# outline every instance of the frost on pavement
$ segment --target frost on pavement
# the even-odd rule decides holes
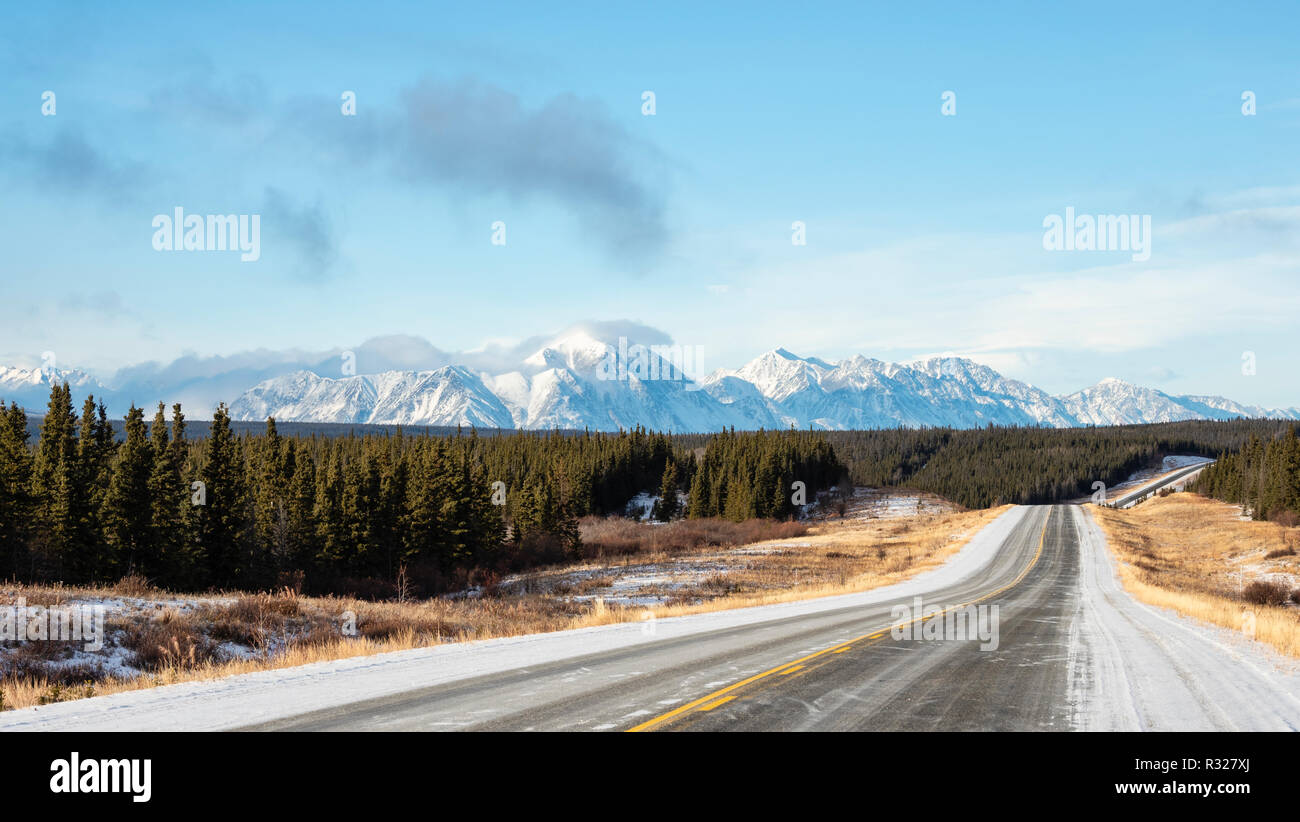
[[[1122,731],[1292,731],[1300,729],[1300,662],[1280,655],[1236,632],[1197,623],[1173,612],[1139,603],[1122,588],[1100,527],[1084,507],[1072,506],[1070,510],[1080,537],[1080,590],[1070,635],[1069,692],[1072,725],[1081,730]]]

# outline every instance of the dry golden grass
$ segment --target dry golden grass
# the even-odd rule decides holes
[[[1255,638],[1284,653],[1300,657],[1300,610],[1293,606],[1252,604],[1244,595],[1253,581],[1294,579],[1300,572],[1300,558],[1291,552],[1300,541],[1300,530],[1272,523],[1242,520],[1239,508],[1191,493],[1180,493],[1148,501],[1129,510],[1090,508],[1106,535],[1112,552],[1118,560],[1120,577],[1126,589],[1144,603],[1173,609],[1181,614],[1217,626],[1241,631],[1253,618]]]
[[[969,540],[972,535],[1010,506],[965,512],[945,512],[884,519],[831,519],[811,526],[803,536],[761,541],[731,549],[700,547],[690,550],[652,551],[610,557],[600,561],[558,566],[529,573],[509,587],[554,595],[594,595],[626,571],[651,566],[670,566],[694,570],[695,583],[686,586],[648,585],[636,589],[637,596],[661,596],[669,601],[648,608],[658,616],[696,613],[865,590],[893,583],[941,564]],[[648,609],[639,606],[631,610],[639,616]],[[611,615],[620,610],[611,605]]]
[[[88,682],[68,676],[17,673],[0,680],[0,698],[5,709],[145,688],[456,642],[644,620],[648,612],[659,618],[807,599],[866,590],[897,582],[941,564],[1007,507],[979,511],[941,513],[891,519],[827,521],[812,527],[805,536],[748,545],[743,569],[706,578],[693,590],[677,590],[669,603],[648,608],[608,605],[600,598],[587,602],[572,601],[572,587],[548,595],[528,594],[472,599],[435,599],[419,602],[373,602],[333,597],[300,597],[286,590],[277,595],[229,593],[184,615],[161,603],[149,618],[110,622],[107,630],[122,629],[140,634],[135,652],[151,666],[148,674],[128,679],[109,678]],[[29,605],[57,605],[79,597],[105,597],[112,590],[62,587],[10,586],[0,591],[0,601],[24,597]],[[608,569],[610,578],[621,565],[719,555],[716,547],[692,551],[619,557],[587,568]],[[229,660],[214,653],[213,639],[245,642],[264,651],[254,658]],[[131,596],[147,600],[169,598],[167,593],[143,589],[131,582]],[[343,613],[354,612],[359,636],[342,637]]]

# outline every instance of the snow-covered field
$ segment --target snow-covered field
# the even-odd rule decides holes
[[[884,519],[945,513],[957,510],[957,506],[933,494],[915,491],[858,487],[848,501],[845,517],[860,519]],[[821,500],[817,510],[813,515],[813,519],[840,519],[834,500],[828,495]]]
[[[498,587],[506,593],[539,593],[585,603],[599,598],[607,605],[626,607],[645,607],[668,604],[676,600],[693,600],[692,592],[714,580],[725,580],[727,575],[751,569],[753,558],[785,554],[812,545],[798,540],[767,542],[658,561],[595,565],[588,567],[516,574],[503,578]]]
[[[146,625],[152,621],[191,617],[204,621],[235,603],[237,598],[226,596],[170,596],[146,597],[115,595],[92,596],[83,594],[60,596],[53,603],[48,596],[42,596],[40,602],[28,602],[22,589],[0,588],[0,608],[20,619],[29,619],[46,610],[83,614],[95,619],[102,615],[103,622],[94,629],[103,646],[93,649],[88,639],[42,643],[38,661],[44,675],[71,672],[95,681],[107,678],[131,679],[149,672],[139,663],[136,650],[130,647],[126,626]],[[270,636],[263,648],[232,641],[215,641],[216,658],[224,660],[246,659],[273,654],[284,647],[291,636]],[[20,655],[34,650],[30,643],[11,640],[0,642],[0,660],[10,663]]]

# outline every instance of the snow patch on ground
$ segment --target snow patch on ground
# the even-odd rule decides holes
[[[87,650],[83,641],[70,641],[55,652],[59,655],[41,659],[41,666],[52,671],[70,671],[80,669],[97,669],[101,676],[130,680],[147,672],[136,665],[136,652],[124,645],[128,634],[119,626],[129,623],[143,623],[174,614],[189,615],[208,609],[220,609],[235,604],[236,597],[208,596],[164,596],[154,597],[70,595],[54,604],[24,602],[27,608],[39,607],[53,609],[88,610],[103,608],[104,621],[103,647],[98,650]],[[262,650],[231,642],[223,642],[218,645],[223,659],[246,659],[281,650],[288,644],[286,637],[273,637]],[[8,661],[25,646],[23,641],[0,642],[0,666]],[[0,589],[0,607],[17,606],[19,598],[25,599],[21,589]]]
[[[957,510],[957,506],[933,494],[906,490],[857,487],[847,502],[845,519],[884,519],[945,513]],[[840,519],[833,495],[827,495],[820,502],[818,509],[812,516],[816,519]]]
[[[642,521],[652,521],[652,515],[654,507],[663,498],[659,495],[643,491],[639,493],[630,500],[625,509],[625,516]],[[688,495],[678,491],[678,510],[684,510],[689,500]]]

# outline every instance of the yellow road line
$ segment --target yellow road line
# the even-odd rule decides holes
[[[787,669],[781,672],[781,675],[789,675],[794,673],[800,670],[805,668],[807,666],[800,664]]]
[[[793,665],[799,665],[826,654],[847,651],[854,643],[880,636],[924,619],[919,616],[872,635],[864,635],[813,653],[739,681],[630,728],[626,732],[640,732],[673,719],[697,708],[701,710],[712,710],[735,696],[719,699],[733,691],[778,673],[783,673]],[[1053,511],[1049,510],[1043,526],[1035,555],[1015,579],[1006,585],[969,602],[944,609],[925,618],[933,618],[995,597],[1019,584],[1035,566],[1042,554],[1047,527]]]
[[[837,654],[846,652],[852,649],[850,647],[842,647],[844,648],[839,648],[832,652]]]

